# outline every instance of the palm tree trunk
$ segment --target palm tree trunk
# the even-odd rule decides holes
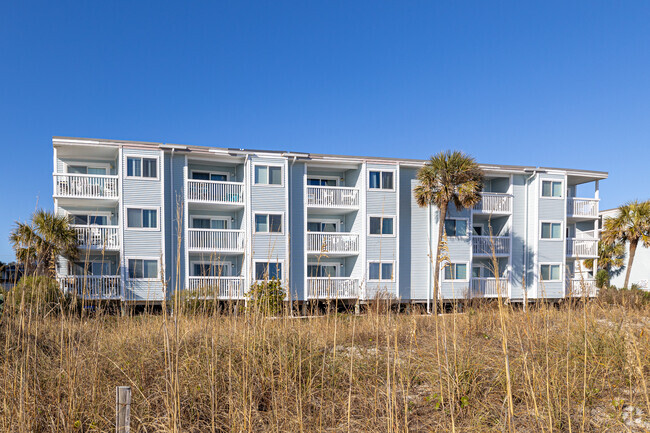
[[[635,240],[630,242],[629,253],[629,258],[624,284],[624,288],[629,288],[629,280],[633,263],[637,246],[639,240]]]
[[[447,211],[448,203],[445,203],[440,209],[440,216],[438,228],[438,239],[436,249],[436,255],[433,279],[433,296],[434,308],[433,310],[434,314],[438,314],[439,282],[439,275],[441,246],[443,237],[443,233],[446,215]]]

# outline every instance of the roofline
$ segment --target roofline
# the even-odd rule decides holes
[[[202,153],[213,155],[218,152],[242,155],[251,154],[271,154],[286,157],[309,160],[334,161],[339,160],[369,162],[389,162],[401,165],[420,167],[428,161],[423,159],[396,158],[390,157],[319,154],[315,153],[280,150],[249,149],[177,144],[169,143],[102,139],[54,136],[52,140],[54,146],[61,145],[112,145],[118,147],[133,145],[137,147],[143,146],[154,147],[165,150],[171,150]],[[608,178],[608,172],[603,171],[549,167],[509,165],[478,163],[482,169],[489,172],[500,171],[512,173],[538,171],[560,171],[575,176],[594,177],[600,179]]]

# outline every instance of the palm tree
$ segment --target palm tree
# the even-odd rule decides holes
[[[637,247],[641,240],[643,246],[650,247],[650,201],[639,202],[633,201],[618,207],[618,213],[614,218],[605,218],[602,235],[602,239],[605,244],[610,245],[629,242],[629,259],[625,276],[624,287],[628,287],[632,267]]]
[[[605,243],[603,240],[598,243],[598,257],[597,261],[598,269],[606,270],[610,275],[617,275],[621,272],[625,265],[624,263],[625,259],[625,244],[621,242],[617,242],[610,244]],[[593,269],[594,259],[587,259],[583,262],[588,269]]]
[[[438,207],[440,211],[433,286],[434,291],[433,296],[437,306],[439,287],[439,277],[440,257],[445,220],[449,204],[453,202],[458,210],[472,207],[480,201],[483,184],[483,173],[479,166],[472,157],[461,152],[448,150],[439,153],[431,158],[417,173],[419,184],[414,190],[414,194],[416,201],[421,208],[434,205]]]
[[[55,276],[55,264],[58,256],[63,256],[72,260],[78,257],[78,246],[76,233],[66,216],[58,216],[44,210],[38,210],[32,215],[31,224],[16,222],[16,226],[10,234],[10,239],[16,255],[17,261],[25,266],[25,275],[33,270],[40,275]]]

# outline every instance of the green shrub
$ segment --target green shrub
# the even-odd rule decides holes
[[[247,295],[249,302],[249,307],[254,311],[259,312],[265,315],[277,315],[283,313],[285,306],[284,304],[286,293],[279,279],[274,279],[262,281],[252,284]]]
[[[650,305],[650,292],[642,290],[636,287],[629,289],[622,288],[618,289],[614,286],[613,286],[600,289],[598,299],[602,302],[612,305],[618,305],[630,308],[639,308]]]
[[[596,276],[596,287],[600,289],[600,288],[607,287],[609,286],[610,278],[608,271],[604,269],[601,269],[597,271]]]
[[[21,279],[14,288],[9,291],[6,296],[6,306],[19,307],[24,300],[26,308],[37,308],[43,311],[55,308],[66,308],[70,306],[72,299],[64,294],[56,280],[46,276],[28,276]]]

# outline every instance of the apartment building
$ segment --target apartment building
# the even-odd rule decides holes
[[[412,193],[423,160],[329,155],[293,152],[234,149],[141,142],[54,137],[53,199],[56,213],[70,216],[79,237],[80,259],[72,264],[60,258],[57,270],[61,287],[91,300],[110,299],[134,304],[160,302],[176,291],[189,289],[225,300],[245,299],[250,284],[267,276],[281,279],[291,299],[300,302],[333,299],[364,302],[379,296],[390,296],[402,302],[425,303],[432,297],[432,254],[436,249],[439,210],[417,206]],[[597,257],[599,184],[608,174],[596,171],[482,164],[485,175],[483,200],[472,209],[457,210],[451,205],[444,225],[447,237],[440,296],[445,300],[502,295],[515,302],[542,298],[557,299],[576,294],[586,288],[591,296],[595,294],[593,272],[582,264],[584,259]]]

